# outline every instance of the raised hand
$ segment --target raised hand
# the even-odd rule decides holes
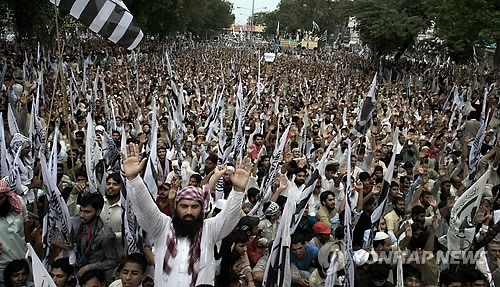
[[[148,159],[139,160],[139,150],[138,145],[134,144],[127,144],[127,157],[122,153],[123,166],[125,175],[127,179],[131,180],[137,177],[142,171],[146,165]]]
[[[412,228],[410,223],[408,222],[406,222],[404,227],[405,229],[406,238],[407,237],[412,237]]]
[[[223,165],[217,165],[217,166],[214,170],[212,177],[216,177],[217,180],[223,175],[227,172],[228,169],[226,165],[225,164]]]
[[[433,196],[431,196],[429,200],[429,204],[435,209],[437,208],[437,201],[435,197]]]
[[[250,175],[248,171],[244,170],[245,169],[237,168],[234,173],[230,171],[229,170],[230,175],[230,179],[233,184],[234,188],[235,191],[240,192],[244,192],[246,188],[249,178]]]
[[[279,179],[279,183],[278,190],[281,192],[286,189],[286,188],[288,185],[288,179],[284,176],[280,176]]]

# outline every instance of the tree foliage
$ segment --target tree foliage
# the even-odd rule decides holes
[[[232,12],[232,4],[225,0],[123,0],[144,32],[155,35],[167,35],[172,33],[189,31],[199,35],[205,35],[205,33],[214,33],[229,27],[235,21]],[[53,40],[55,29],[55,16],[56,10],[49,0],[0,0],[0,28],[12,26],[20,39],[47,42]],[[68,18],[72,16],[64,15],[59,15],[59,24],[62,29]]]
[[[280,24],[280,33],[295,33],[299,28],[308,31],[312,29],[312,21],[315,21],[319,26],[322,32],[327,29],[331,35],[337,32],[339,25],[343,23],[346,19],[339,9],[339,2],[328,0],[281,0],[276,11],[268,13],[256,13],[253,20],[257,24],[266,24],[266,33],[271,34],[275,33],[278,21]]]
[[[404,51],[412,45],[418,33],[424,31],[428,25],[429,19],[421,1],[417,0],[413,1],[399,0],[359,0],[355,1],[343,1],[345,11],[351,16],[355,17],[362,42],[370,46],[377,56],[388,54],[396,52],[396,60],[400,57]]]
[[[473,45],[477,45],[483,47],[500,40],[500,1],[496,0],[429,0],[427,4],[431,8],[430,12],[436,24],[436,32],[438,37],[443,40],[449,54],[455,61],[463,63],[471,60],[473,53]]]

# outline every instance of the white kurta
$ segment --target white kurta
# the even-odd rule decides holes
[[[178,254],[174,260],[170,277],[163,273],[163,265],[166,249],[167,237],[172,219],[168,216],[160,212],[150,195],[144,183],[139,176],[132,180],[127,180],[127,189],[133,208],[134,212],[141,227],[145,229],[151,237],[155,239],[154,243],[155,247],[155,286],[190,286],[191,280],[191,275],[188,275],[189,255],[190,242],[186,239],[178,238],[177,243]],[[243,201],[243,193],[232,191],[227,200],[226,208],[214,218],[204,219],[201,242],[201,253],[200,260],[197,265],[198,275],[196,285],[206,284],[207,285],[214,285],[215,273],[216,266],[214,258],[214,245],[225,237],[230,234],[240,219],[240,212]]]

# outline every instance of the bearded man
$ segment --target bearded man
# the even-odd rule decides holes
[[[156,250],[155,259],[155,286],[214,286],[215,269],[214,250],[213,246],[229,234],[234,228],[238,222],[243,200],[243,193],[248,182],[249,173],[242,169],[237,169],[234,173],[223,166],[218,166],[213,175],[217,179],[227,173],[234,187],[227,200],[226,208],[216,216],[212,218],[204,219],[204,215],[208,209],[208,200],[210,195],[193,186],[187,186],[178,191],[175,200],[175,211],[172,218],[160,212],[151,197],[142,179],[139,175],[145,167],[147,160],[139,160],[136,146],[128,145],[127,150],[128,158],[124,159],[124,171],[127,178],[127,191],[139,223],[155,240],[154,245]]]

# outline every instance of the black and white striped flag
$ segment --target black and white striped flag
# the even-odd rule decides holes
[[[351,220],[351,212],[352,212],[350,199],[352,191],[352,184],[351,171],[351,162],[352,144],[350,140],[347,140],[348,147],[347,150],[347,178],[345,194],[346,201],[345,199],[344,223],[345,245],[345,268],[344,266],[345,273],[345,277],[344,286],[354,286],[355,278],[354,280],[355,275],[352,244],[354,227]]]
[[[320,29],[320,28],[318,24],[314,21],[312,21],[312,31],[315,32],[313,31],[318,31],[319,33]]]
[[[123,246],[125,253],[129,255],[138,252],[140,252],[138,246],[139,238],[140,236],[137,222],[136,217],[134,213],[130,198],[128,196],[127,198],[126,180],[123,167],[123,161],[120,162],[120,173],[122,180],[121,198],[122,214],[122,222],[123,242],[124,246]],[[127,157],[126,141],[127,137],[126,138],[125,132],[122,132],[121,139],[121,145],[120,149],[122,154]]]
[[[327,35],[327,30],[325,30],[319,39],[319,40],[324,42],[327,41],[327,37],[328,33]]]
[[[477,173],[479,169],[479,165],[481,156],[481,149],[485,136],[486,128],[488,124],[488,118],[490,112],[486,113],[487,98],[489,92],[487,88],[485,88],[483,103],[481,114],[481,118],[480,127],[472,144],[469,154],[469,166],[470,170],[469,177],[469,182],[467,188],[471,186]]]
[[[371,84],[367,97],[364,99],[362,107],[358,113],[358,117],[355,125],[348,138],[352,141],[357,138],[364,136],[367,128],[369,127],[369,123],[372,118],[372,114],[375,109],[376,100],[375,95],[376,86],[377,82],[377,73],[376,73]]]
[[[266,176],[262,182],[260,188],[260,200],[252,209],[248,215],[255,215],[259,211],[263,204],[267,202],[271,199],[272,193],[272,188],[275,183],[280,162],[282,154],[286,144],[291,125],[289,124],[281,136],[279,141],[276,146],[274,150],[273,155],[270,160],[270,167],[268,172]],[[279,121],[278,124],[279,127]]]
[[[323,155],[305,186],[302,190],[298,199],[297,198],[296,207],[293,217],[294,219],[291,229],[291,233],[293,234],[300,223],[300,219],[301,219],[311,197],[316,185],[317,180],[321,178],[321,171],[324,171],[327,161],[327,157],[330,151],[334,145],[334,141],[332,141],[327,148],[325,153]]]
[[[243,158],[244,140],[245,113],[245,106],[243,98],[243,91],[241,79],[240,80],[237,92],[236,110],[236,114],[237,118],[235,122],[236,128],[236,132],[233,145],[234,147],[234,158],[239,160],[241,162]]]
[[[157,181],[158,173],[157,167],[159,163],[158,164],[157,151],[157,134],[158,130],[157,113],[157,109],[156,100],[153,95],[153,102],[152,100],[153,109],[151,125],[151,131],[149,141],[149,155],[148,162],[146,168],[144,177],[144,181],[153,199],[156,200],[158,191]],[[182,163],[180,161],[179,166],[180,167]]]
[[[295,203],[291,200],[287,200],[285,205],[275,238],[273,242],[268,261],[267,261],[264,273],[263,282],[262,286],[290,287],[292,282],[290,262],[291,231],[290,225],[292,224],[292,219],[295,209]]]
[[[97,0],[93,1],[85,0],[50,0],[50,2],[58,6],[60,10],[71,15],[80,21],[91,30],[106,38],[112,42],[130,50],[136,48],[142,39],[144,35],[140,28],[135,22],[131,13],[121,0]]]
[[[393,149],[393,154],[385,176],[382,190],[378,200],[379,204],[373,212],[372,211],[371,218],[372,226],[369,238],[367,243],[365,247],[366,248],[372,245],[372,242],[381,217],[384,216],[384,211],[387,204],[389,191],[391,184],[392,179],[394,172],[395,158],[397,153]],[[396,128],[396,132],[393,137],[393,146],[395,150],[399,136],[399,130]]]

